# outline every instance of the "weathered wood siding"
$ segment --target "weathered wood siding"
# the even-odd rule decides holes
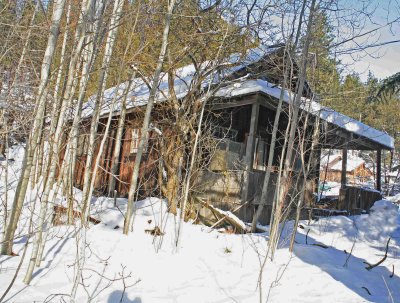
[[[120,156],[118,162],[118,174],[116,184],[116,189],[118,196],[126,197],[128,193],[136,156],[134,153],[130,153],[132,141],[132,129],[140,129],[141,125],[137,115],[131,114],[126,117],[126,125],[123,132]],[[154,147],[158,138],[151,133],[149,141],[147,145],[147,149],[143,157],[140,169],[139,190],[139,196],[151,195],[156,189],[157,160],[158,156]],[[117,123],[114,121],[107,136],[103,152],[100,156],[99,167],[97,171],[95,182],[95,191],[102,194],[108,194],[108,187],[111,175],[110,174],[114,149]],[[79,188],[83,188],[83,180],[87,156],[85,153],[77,156],[75,171],[75,186]],[[105,134],[102,131],[103,126],[100,126],[95,145],[95,157],[98,156],[100,143]],[[88,131],[88,127],[82,127],[80,137],[87,136]],[[106,122],[101,120],[100,125]],[[93,161],[92,170],[94,169],[94,159]]]
[[[230,170],[221,172],[203,171],[199,176],[199,190],[204,199],[211,203],[214,206],[227,211],[232,211],[247,201],[242,201],[241,197],[241,193],[243,186],[244,170]],[[251,171],[249,174],[249,193],[253,200],[233,213],[246,222],[251,222],[255,209],[255,205],[261,202],[260,197],[265,176],[265,172],[261,171]],[[277,185],[277,173],[271,173],[267,196],[267,201],[262,201],[266,204],[259,220],[260,224],[269,224],[271,215],[272,204]],[[305,193],[305,205],[313,205],[315,198],[314,194],[316,185],[314,180],[308,180]],[[293,188],[287,197],[287,203],[292,198]],[[211,215],[206,209],[202,215]],[[300,180],[299,184],[303,183]]]
[[[349,186],[344,189],[340,189],[339,198],[337,208],[341,210],[347,210],[351,214],[361,213],[359,212],[362,210],[370,211],[369,210],[374,203],[374,202],[382,199],[382,195],[379,191],[367,190],[362,188],[356,187],[351,187]]]

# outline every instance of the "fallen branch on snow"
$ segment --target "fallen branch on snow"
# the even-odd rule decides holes
[[[311,245],[316,246],[326,249],[330,247],[329,246],[322,244],[318,243],[314,243]]]
[[[371,264],[367,262],[362,262],[367,265],[369,265],[365,268],[368,270],[370,270],[374,268],[375,267],[379,266],[381,264],[386,260],[389,247],[389,243],[391,239],[390,236],[388,240],[389,241],[387,241],[385,253],[384,257],[378,262],[375,264]]]

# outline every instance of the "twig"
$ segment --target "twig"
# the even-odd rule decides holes
[[[64,297],[68,297],[71,295],[67,294],[60,293],[58,294],[52,294],[47,297],[46,298],[44,301],[44,303],[50,303],[55,297],[59,296],[61,297],[60,300],[62,300],[66,301],[62,298]]]
[[[393,278],[394,274],[394,264],[392,264],[392,272],[390,276],[388,277]]]
[[[368,288],[363,286],[362,288],[366,290],[369,295],[372,295]]]
[[[4,302],[3,301],[5,297],[11,289],[17,277],[23,263],[26,253],[28,245],[29,239],[30,239],[29,236],[25,244],[24,250],[17,268],[12,279],[7,288],[3,294],[0,299],[0,302]]]
[[[354,241],[350,251],[348,254],[348,255],[344,264],[343,267],[347,267],[348,263],[349,260],[351,256],[355,245],[355,241]],[[345,252],[347,253],[346,250]]]
[[[314,243],[311,245],[316,246],[326,249],[330,247],[329,246],[322,244],[318,243]]]
[[[308,235],[310,231],[310,229],[308,229],[306,234],[306,238],[305,239],[306,245],[308,245]]]
[[[389,247],[389,243],[391,239],[390,236],[388,240],[389,241],[387,241],[385,253],[384,257],[378,262],[375,264],[373,264],[373,265],[367,262],[363,262],[368,265],[366,268],[368,270],[374,269],[373,268],[378,266],[386,260]]]

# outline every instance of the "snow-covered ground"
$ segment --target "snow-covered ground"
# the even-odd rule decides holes
[[[144,303],[165,302],[259,302],[260,290],[257,286],[260,270],[266,251],[268,234],[254,234],[238,235],[221,233],[203,226],[185,223],[179,252],[175,250],[176,229],[177,223],[175,217],[165,212],[166,206],[164,201],[154,198],[150,198],[136,203],[136,213],[132,231],[128,236],[122,235],[123,215],[126,203],[125,199],[118,199],[118,208],[114,208],[112,199],[101,197],[93,200],[92,214],[101,220],[100,224],[90,226],[87,235],[87,260],[84,267],[83,280],[84,287],[80,286],[76,302],[126,302]],[[268,260],[263,270],[262,281],[262,302],[400,302],[400,257],[400,218],[398,207],[387,201],[381,201],[376,203],[369,215],[323,218],[316,222],[302,222],[292,254],[288,251],[289,236],[292,229],[292,222],[288,223],[283,230],[281,243],[273,261]],[[30,253],[29,247],[16,282],[3,302],[69,302],[68,295],[71,291],[76,251],[76,228],[69,226],[57,226],[50,229],[41,267],[36,268],[31,286],[22,283]],[[36,201],[35,191],[31,191],[26,201],[22,219],[14,246],[15,257],[0,256],[0,296],[8,286],[20,261],[26,239],[28,219]],[[12,151],[16,161],[11,165],[9,175],[13,189],[8,191],[8,196],[12,199],[22,149]],[[364,262],[375,263],[382,259],[389,236],[390,240],[387,259],[380,265],[368,271]],[[155,237],[145,231],[153,228],[159,226],[164,235]],[[76,190],[76,197],[79,201],[80,192]],[[312,244],[325,244],[326,248]],[[0,185],[4,192],[4,182]]]

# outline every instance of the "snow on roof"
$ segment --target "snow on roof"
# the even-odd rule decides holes
[[[376,129],[363,123],[322,105],[312,100],[303,98],[302,109],[314,115],[319,115],[320,118],[341,128],[349,132],[369,139],[390,149],[394,149],[394,139],[386,133]],[[217,96],[231,97],[253,93],[261,92],[276,98],[279,99],[282,89],[276,85],[272,84],[265,80],[259,79],[254,80],[247,80],[224,87],[217,92]],[[293,93],[286,90],[283,93],[283,99],[287,104],[292,102]]]
[[[321,119],[333,124],[347,131],[367,138],[390,149],[394,149],[394,139],[384,132],[375,129],[358,121],[309,99],[303,98],[302,109],[307,111],[314,115],[319,115]],[[211,84],[220,83],[222,79],[231,74],[252,63],[259,61],[267,54],[276,50],[273,48],[259,47],[248,51],[244,57],[239,54],[234,54],[230,56],[226,62],[226,67],[218,72],[211,75],[202,83],[203,89]],[[264,93],[273,97],[279,99],[282,90],[279,86],[272,84],[265,80],[261,79],[249,80],[243,78],[236,82],[220,88],[215,95],[222,97],[231,97],[253,93],[260,92]],[[174,81],[174,86],[175,92],[178,98],[183,98],[190,89],[196,72],[194,65],[188,65],[176,70]],[[127,109],[147,104],[149,96],[149,88],[145,82],[140,78],[135,78],[132,82],[127,98]],[[114,112],[119,112],[121,107],[121,101],[123,97],[125,89],[129,82],[124,83],[106,90],[104,94],[104,100],[101,111],[101,115],[108,113],[111,109]],[[160,76],[160,81],[156,96],[156,102],[162,102],[169,98],[168,74],[163,72]],[[83,107],[82,116],[89,117],[93,112],[96,97],[93,95]],[[285,103],[290,103],[292,99],[293,93],[286,90],[283,93]],[[202,64],[204,68],[210,67],[213,63],[208,61]],[[113,98],[116,98],[115,106],[111,108]]]
[[[146,83],[140,78],[133,79],[127,95],[127,109],[131,108],[146,105],[149,97],[150,91]],[[111,109],[113,98],[116,98],[115,106],[112,110],[116,112],[120,112],[121,102],[122,100],[129,81],[127,81],[117,86],[107,89],[104,93],[104,100],[101,111],[101,114],[107,114]],[[174,84],[175,92],[178,98],[184,97],[189,89],[192,80],[195,73],[195,66],[190,65],[176,70],[176,77],[174,80]],[[164,100],[169,97],[168,86],[168,74],[163,72],[160,76],[160,83],[156,95],[156,100],[159,102]],[[92,96],[84,105],[82,115],[84,117],[88,117],[93,113],[96,97],[97,96]]]
[[[321,156],[320,162],[320,166],[327,166],[325,165],[329,162],[330,163],[337,159],[339,157],[341,157],[341,152],[340,154],[336,152],[334,153],[330,153],[332,154],[327,153]]]
[[[273,52],[276,48],[261,47],[248,50],[244,56],[239,53],[232,54],[224,63],[220,65],[225,67],[212,75],[212,79],[209,77],[204,80],[202,85],[204,89],[210,84],[220,83],[222,79],[252,63],[259,61],[268,54]],[[174,80],[174,86],[175,92],[178,98],[183,98],[190,89],[193,84],[193,80],[196,73],[196,67],[192,64],[176,69]],[[119,112],[121,107],[121,102],[123,98],[127,85],[129,85],[129,80],[114,87],[107,89],[104,93],[101,115],[108,113],[111,109],[115,112]],[[147,104],[150,92],[148,85],[144,82],[142,78],[135,78],[132,82],[127,97],[127,109]],[[156,101],[161,102],[170,97],[168,81],[168,73],[161,73],[160,77],[160,81],[156,95]],[[83,106],[82,117],[89,117],[93,112],[95,104],[96,96],[91,96],[87,102]],[[215,63],[207,61],[202,64],[201,69],[208,69]],[[113,109],[110,108],[114,97],[116,101]],[[151,82],[151,78],[147,81]]]
[[[346,170],[347,172],[351,172],[357,168],[361,165],[365,163],[365,161],[361,158],[360,157],[348,156],[347,161],[347,165]],[[342,170],[342,160],[339,161],[330,167],[331,170],[340,171]]]

